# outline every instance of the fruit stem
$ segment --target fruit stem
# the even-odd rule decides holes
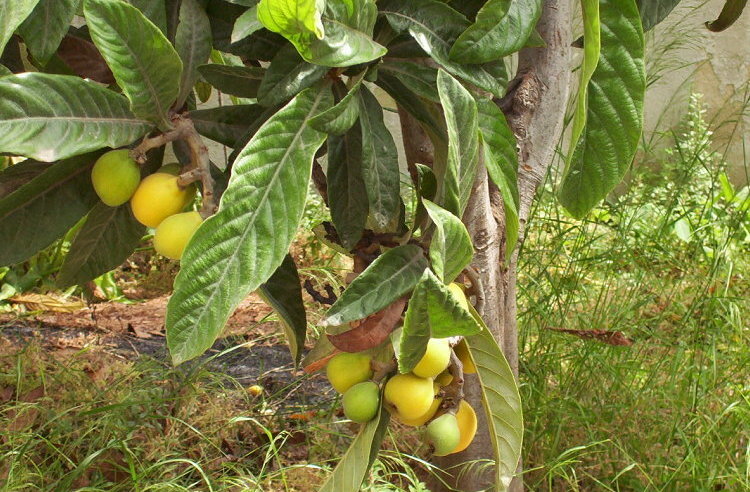
[[[453,378],[451,382],[442,389],[444,396],[441,408],[446,409],[451,409],[457,407],[460,401],[464,399],[463,387],[464,381],[463,364],[457,356],[455,352],[451,351],[450,363],[448,369]]]
[[[477,271],[472,266],[468,266],[462,271],[471,283],[471,287],[467,288],[466,294],[468,299],[472,294],[475,298],[474,306],[477,312],[482,313],[485,301],[484,292],[481,279],[479,276]]]

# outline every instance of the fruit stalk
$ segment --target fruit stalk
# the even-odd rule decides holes
[[[463,387],[464,383],[463,366],[462,362],[453,351],[451,351],[450,362],[448,369],[453,378],[449,384],[441,389],[444,395],[441,407],[445,409],[455,408],[464,397]]]

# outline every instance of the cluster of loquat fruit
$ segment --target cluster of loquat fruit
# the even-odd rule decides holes
[[[462,399],[458,402],[445,402],[443,389],[454,380],[449,368],[452,350],[463,364],[463,374],[476,373],[476,368],[469,353],[467,345],[462,341],[452,347],[449,338],[429,338],[425,354],[409,373],[395,374],[386,381],[384,389],[385,407],[397,420],[406,425],[417,427],[425,426],[424,439],[430,444],[435,455],[442,456],[459,452],[467,448],[474,438],[477,430],[477,420],[475,411],[467,401]],[[373,378],[372,357],[364,352],[341,352],[331,358],[326,367],[326,375],[333,388],[342,395],[343,411],[347,418],[358,423],[370,422],[377,415],[380,404],[380,386]],[[450,289],[463,303],[467,302],[462,289],[456,284],[451,284]]]
[[[91,175],[93,187],[102,202],[109,206],[114,207],[122,205],[129,200],[134,217],[145,226],[155,228],[154,239],[154,247],[157,253],[172,259],[180,259],[186,245],[202,221],[201,215],[196,211],[183,211],[194,201],[195,185],[181,186],[178,181],[180,165],[176,163],[164,165],[156,172],[141,180],[140,168],[127,149],[111,150],[102,155],[93,166]]]

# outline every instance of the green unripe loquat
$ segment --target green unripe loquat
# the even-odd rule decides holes
[[[445,413],[435,419],[427,425],[426,432],[426,437],[428,441],[433,447],[435,456],[443,456],[451,453],[460,444],[461,434],[457,419],[455,415],[449,413]]]
[[[130,157],[128,148],[110,151],[102,155],[95,163],[91,172],[91,178],[94,189],[99,197],[106,205],[114,207],[124,204],[131,198],[138,187],[140,182],[140,170],[138,164]]]
[[[354,385],[347,390],[344,394],[342,403],[344,412],[347,418],[355,422],[362,423],[370,422],[376,415],[380,404],[379,393],[379,388],[377,384],[371,381],[365,381]]]

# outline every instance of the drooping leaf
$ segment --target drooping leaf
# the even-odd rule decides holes
[[[353,322],[357,325],[349,330],[335,334],[326,333],[326,336],[337,349],[347,352],[360,352],[377,347],[386,340],[399,322],[406,303],[406,298],[401,298],[382,310],[358,322]]]
[[[230,40],[233,44],[249,36],[255,32],[263,28],[263,24],[258,20],[257,13],[257,6],[253,6],[239,17],[235,22],[232,32]]]
[[[134,218],[128,204],[117,207],[110,207],[99,201],[88,214],[85,222],[77,234],[66,257],[58,277],[57,283],[62,289],[73,285],[81,285],[121,265],[139,244],[146,231],[145,227]]]
[[[181,59],[183,67],[180,80],[180,89],[175,104],[175,108],[181,108],[192,91],[197,80],[199,67],[207,61],[211,53],[212,48],[210,22],[205,11],[197,0],[181,0],[178,23],[175,36],[175,48]]]
[[[390,416],[389,412],[382,405],[383,398],[381,394],[381,405],[376,417],[362,427],[360,431],[330,476],[320,489],[320,492],[350,492],[360,490],[369,469],[376,458],[387,429]]]
[[[639,10],[644,32],[650,30],[665,19],[672,10],[679,4],[680,0],[638,0],[637,3]]]
[[[9,40],[16,30],[33,11],[39,0],[0,0],[0,53],[1,55]]]
[[[306,124],[309,119],[332,104],[331,91],[312,88],[301,93],[262,125],[242,151],[234,164],[229,185],[222,197],[218,213],[206,220],[197,231],[187,246],[181,262],[182,267],[175,281],[175,289],[167,309],[167,342],[173,362],[177,364],[197,356],[209,348],[221,331],[232,312],[243,298],[267,280],[283,261],[302,217],[315,153],[326,137]]]
[[[39,0],[31,14],[19,27],[19,31],[33,57],[42,65],[46,65],[50,58],[55,52],[68,31],[70,23],[79,7],[81,0]]]
[[[329,136],[328,144],[327,192],[331,217],[342,245],[347,250],[351,250],[363,235],[368,215],[368,202],[362,199],[367,194],[362,172],[362,140],[359,124],[355,124],[348,132],[341,136]]]
[[[63,38],[57,51],[57,55],[68,66],[72,69],[75,74],[82,78],[88,78],[107,85],[114,83],[115,79],[110,69],[94,44],[87,40],[72,35],[68,35]]]
[[[428,66],[409,61],[397,60],[386,58],[383,63],[379,66],[379,70],[390,72],[412,91],[419,96],[434,102],[439,102],[439,96],[437,90],[437,70],[433,67]]]
[[[130,101],[133,112],[138,116],[154,122],[163,129],[171,127],[167,113],[178,94],[182,68],[180,57],[161,31],[136,8],[119,0],[84,0],[84,11],[92,39],[111,69],[119,85]]]
[[[747,0],[725,0],[725,3],[717,19],[705,23],[706,27],[713,32],[720,32],[725,30],[735,23],[742,13],[747,3]]]
[[[347,92],[345,84],[339,81],[333,85],[334,96],[338,97],[338,102],[330,109],[318,115],[310,121],[310,125],[320,131],[333,135],[343,135],[352,127],[359,117],[359,105],[356,96],[364,79],[365,71],[361,75],[356,78]]]
[[[445,115],[448,132],[448,158],[442,193],[443,205],[447,210],[460,217],[463,213],[469,198],[476,174],[478,163],[478,132],[477,105],[470,92],[463,87],[457,80],[441,69],[438,73],[437,80],[438,91]]]
[[[427,340],[431,338],[444,338],[454,336],[464,336],[476,334],[482,329],[471,313],[464,308],[458,298],[428,268],[423,274],[412,295],[405,317],[399,347],[399,371],[403,373],[411,371],[425,353]]]
[[[366,317],[382,309],[411,290],[416,285],[427,266],[427,261],[421,248],[415,245],[402,245],[387,251],[379,257],[355,278],[329,310],[326,317],[321,324],[329,326],[342,324]]]
[[[504,355],[490,331],[473,308],[470,306],[477,322],[483,325],[483,329],[477,334],[465,338],[467,343],[481,383],[482,399],[494,452],[496,477],[495,482],[500,490],[506,490],[515,474],[521,451],[523,436],[523,420],[521,400],[516,380]]]
[[[303,301],[300,280],[295,263],[291,255],[287,254],[281,264],[266,282],[259,287],[259,294],[274,310],[279,315],[295,365],[299,363],[304,346],[307,324],[305,307]]]
[[[325,34],[324,27],[321,19],[323,2],[319,0],[261,0],[257,6],[257,20],[271,31],[281,34],[295,45],[299,51],[315,39],[322,39]]]
[[[633,0],[622,1],[602,0],[600,4],[601,44],[600,60],[589,83],[587,99],[588,103],[586,128],[579,140],[562,182],[559,197],[564,207],[575,217],[581,218],[597,203],[607,195],[622,178],[632,162],[641,133],[643,120],[643,102],[645,89],[644,42],[637,8]]]
[[[225,65],[217,64],[201,65],[198,69],[202,77],[213,86],[224,93],[240,97],[253,98],[257,96],[260,86],[266,72],[264,68]]]
[[[435,231],[431,239],[429,253],[432,268],[443,283],[451,283],[471,261],[473,257],[473,245],[469,234],[465,226],[458,217],[428,200],[423,198],[422,202],[427,212],[435,225]]]
[[[482,98],[477,101],[479,127],[483,138],[484,162],[491,180],[497,185],[503,200],[505,223],[505,259],[509,261],[518,238],[519,224],[518,213],[520,202],[517,180],[518,159],[516,139],[505,118],[503,113],[494,102]]]
[[[384,122],[382,107],[376,98],[367,87],[362,87],[359,94],[361,137],[361,170],[369,205],[369,214],[376,231],[385,231],[398,215],[401,202],[400,193],[400,173],[398,159],[398,152],[393,137]]]
[[[125,1],[140,11],[150,21],[161,30],[161,31],[166,37],[167,31],[167,25],[165,0],[123,0]]]
[[[347,0],[346,2],[338,1],[328,1],[322,20],[326,35],[319,39],[314,39],[308,44],[302,47],[297,46],[300,53],[308,62],[331,67],[344,67],[369,62],[382,56],[386,53],[387,49],[372,39],[373,28],[377,17],[377,9],[374,0]]]
[[[589,83],[599,61],[601,41],[599,10],[599,0],[581,0],[584,29],[584,55],[581,65],[576,108],[574,113],[571,134],[570,145],[565,162],[569,163],[586,124],[588,98],[587,94]]]
[[[0,243],[0,266],[12,265],[26,259],[48,246],[55,240],[61,237],[89,211],[99,201],[90,182],[90,169],[99,153],[82,155],[56,163],[27,183],[0,200],[0,235],[3,239]]]
[[[129,144],[144,134],[152,127],[150,123],[134,116],[128,108],[127,100],[122,96],[94,83],[73,76],[51,75],[40,73],[24,73],[0,78],[0,152],[22,155],[49,162],[107,146],[117,147]]]
[[[289,99],[302,90],[311,86],[321,79],[328,69],[322,66],[310,64],[299,57],[292,46],[286,45],[275,56],[268,67],[258,89],[258,102],[266,106],[273,106]]]
[[[236,142],[243,137],[251,123],[257,121],[267,109],[258,105],[231,105],[202,110],[191,111],[190,116],[196,129],[202,135],[230,147],[234,147]]]
[[[534,31],[535,26],[541,14],[542,6],[542,0],[489,0],[478,12],[474,23],[465,30],[458,38],[450,50],[450,59],[466,63],[483,63],[499,59],[520,50],[525,44]]]
[[[452,61],[449,56],[449,50],[457,38],[469,25],[468,20],[461,14],[442,2],[435,0],[412,0],[405,2],[398,0],[386,0],[379,2],[380,13],[385,15],[393,29],[399,32],[408,31],[428,55],[452,74],[488,91],[497,96],[501,96],[503,92],[503,86],[497,77],[497,73],[480,64],[462,64]]]

